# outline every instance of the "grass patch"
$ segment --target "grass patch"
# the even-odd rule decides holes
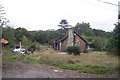
[[[37,62],[34,56],[32,55],[27,55],[24,59],[24,63],[27,64],[36,64]]]
[[[3,49],[2,60],[2,64],[6,64],[12,62],[21,60],[26,56],[19,54],[13,55],[10,49]]]
[[[89,73],[101,75],[106,75],[113,74],[117,73],[117,72],[119,69],[118,65],[117,67],[117,62],[114,62],[118,60],[114,58],[116,57],[110,59],[114,61],[111,62],[110,60],[108,63],[108,61],[102,61],[102,59],[104,60],[104,58],[105,58],[107,57],[102,57],[104,54],[99,54],[99,55],[95,53],[96,54],[83,54],[79,56],[76,56],[64,54],[65,55],[57,54],[57,53],[55,54],[51,53],[53,54],[47,53],[47,54],[45,53],[41,53],[43,54],[32,55],[28,55],[25,59],[25,63],[28,64],[46,64],[52,66],[59,67],[60,69],[75,70],[80,71],[78,72]],[[35,59],[39,56],[43,57],[39,60]],[[91,59],[87,57],[91,57],[90,55],[94,56]],[[83,58],[85,59],[82,58],[83,56],[87,58]],[[95,58],[95,60],[93,59],[94,58]],[[102,63],[97,63],[100,62]],[[106,60],[108,59],[106,59],[105,59]]]
[[[76,70],[80,72],[89,73],[95,74],[102,75],[108,74],[115,73],[114,69],[113,71],[112,68],[98,65],[86,65],[72,64],[68,64],[70,65],[66,65],[59,67],[62,69],[72,70]]]
[[[118,57],[111,55],[107,55],[106,53],[102,52],[93,52],[85,53],[81,53],[81,55],[77,56],[65,54],[58,54],[62,52],[59,52],[55,51],[50,48],[45,46],[41,48],[41,51],[36,51],[35,53],[37,54],[24,55],[26,56],[20,55],[13,55],[9,52],[11,51],[6,50],[3,55],[3,63],[5,64],[10,62],[15,61],[22,59],[23,59],[24,63],[27,64],[45,64],[57,67],[61,69],[74,70],[76,70],[80,72],[86,73],[90,73],[95,74],[102,75],[117,74],[120,69],[120,66],[118,66]]]
[[[37,62],[40,64],[47,64],[52,66],[59,67],[65,64],[63,61],[55,60],[49,60],[49,61],[46,59],[42,60]]]
[[[6,63],[17,61],[21,59],[23,57],[20,55],[5,55],[7,56],[3,56],[2,63],[4,64],[8,64]]]
[[[39,64],[45,64],[58,67],[61,69],[74,70],[76,70],[80,72],[86,73],[90,73],[95,74],[102,75],[117,74],[119,69],[118,64],[118,58],[114,56],[108,55],[103,52],[94,52],[88,53],[84,54],[86,53],[81,53],[81,55],[79,56],[70,55],[66,54],[60,54],[47,52],[47,53],[38,54],[43,58],[40,60],[36,62]]]

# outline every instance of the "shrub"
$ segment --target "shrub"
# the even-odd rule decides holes
[[[26,57],[25,55],[24,62],[26,64],[36,64],[37,62],[36,57],[33,55],[27,55]]]
[[[36,49],[36,43],[33,42],[30,46],[29,44],[28,50],[32,52],[33,53]]]
[[[68,54],[80,55],[80,47],[76,46],[71,46],[67,47],[66,52],[67,50]]]

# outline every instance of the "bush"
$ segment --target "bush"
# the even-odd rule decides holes
[[[28,50],[32,52],[33,53],[36,49],[36,44],[35,43],[31,43],[33,44],[29,45]]]
[[[110,38],[104,42],[104,46],[103,46],[102,50],[110,53],[114,53],[115,52],[117,48],[114,44],[114,42],[113,38]]]
[[[114,53],[116,55],[120,56],[120,44],[119,46],[120,40],[120,34],[119,36],[120,32],[120,23],[116,24],[115,23],[115,27],[112,33],[112,34],[111,38],[108,39],[105,44],[103,48],[103,50],[109,52],[110,53]]]
[[[66,52],[67,50],[68,54],[80,55],[80,47],[76,46],[71,46],[67,47]]]

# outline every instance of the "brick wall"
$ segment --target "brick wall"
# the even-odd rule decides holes
[[[62,51],[67,47],[67,43],[68,39],[64,40],[61,46],[61,51]]]
[[[86,50],[86,42],[81,39],[77,34],[75,37],[75,42],[78,42],[79,40],[80,46],[80,51],[83,52]]]
[[[80,51],[83,52],[86,50],[86,42],[81,39],[77,34],[75,37],[75,43],[79,42],[80,44]],[[61,46],[61,51],[63,51],[67,46],[67,44],[68,38],[64,40]]]

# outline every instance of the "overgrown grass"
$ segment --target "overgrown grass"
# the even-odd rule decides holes
[[[10,49],[3,49],[2,60],[2,64],[6,64],[11,62],[20,60],[21,59],[25,57],[22,55],[16,54],[18,55],[12,55],[12,53]]]
[[[34,64],[32,63],[39,64],[45,64],[53,66],[58,67],[61,69],[74,70],[76,70],[80,72],[89,73],[101,75],[117,74],[117,73],[120,67],[118,67],[118,58],[115,56],[108,55],[102,52],[97,52],[85,53],[81,53],[81,55],[77,56],[65,54],[60,54],[50,51],[52,52],[45,51],[47,52],[45,52],[34,54],[29,55],[29,57],[26,56],[25,61],[25,63],[30,64]],[[40,57],[39,59],[37,58]]]
[[[36,63],[36,62],[35,58],[29,55],[30,56],[26,56],[24,59],[26,64],[31,64]]]
[[[3,63],[5,64],[10,62],[15,61],[22,59],[23,59],[24,63],[27,64],[45,64],[53,66],[58,67],[61,69],[74,70],[76,70],[80,72],[89,73],[95,74],[102,75],[117,74],[120,69],[120,65],[118,65],[118,57],[117,57],[113,55],[108,55],[104,52],[93,52],[85,53],[81,53],[81,55],[77,56],[65,54],[60,54],[63,53],[63,52],[54,51],[54,50],[46,46],[42,46],[41,50],[36,52],[35,53],[37,54],[24,55],[26,56],[20,55],[11,55],[11,54],[9,50],[6,50],[3,55]]]
[[[106,74],[110,74],[115,73],[112,69],[112,68],[99,65],[79,65],[75,64],[77,65],[71,64],[69,65],[62,66],[59,68],[63,69],[74,70],[79,70],[77,71],[87,73],[98,74],[102,75]]]

